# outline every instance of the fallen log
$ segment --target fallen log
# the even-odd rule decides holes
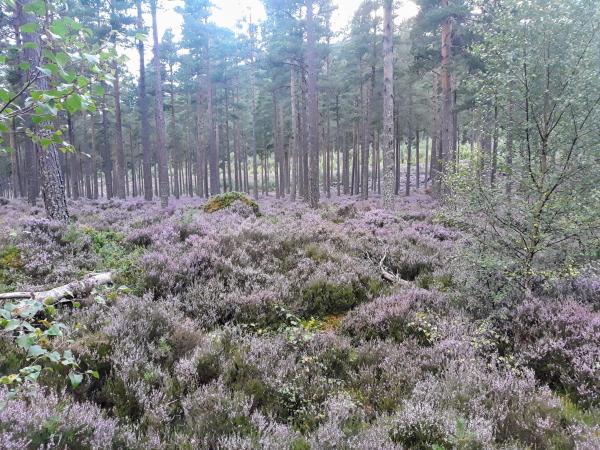
[[[403,279],[398,274],[394,274],[387,269],[384,264],[387,257],[387,253],[385,253],[379,263],[379,267],[382,275],[382,278],[387,281],[394,284],[400,284],[404,286],[410,286],[411,284],[410,282]]]
[[[75,281],[46,291],[32,292],[16,292],[0,294],[0,300],[8,300],[31,299],[43,302],[49,302],[56,303],[64,299],[82,298],[88,296],[95,288],[106,285],[111,285],[114,281],[113,273],[109,272],[93,274],[88,275],[83,279],[79,281]]]

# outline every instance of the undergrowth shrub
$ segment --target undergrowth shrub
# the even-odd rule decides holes
[[[300,310],[305,315],[311,315],[322,316],[330,314],[338,314],[346,312],[369,299],[377,291],[378,287],[375,283],[370,284],[370,280],[355,280],[345,283],[333,283],[327,280],[322,279],[313,281],[302,288]]]
[[[598,405],[600,401],[600,313],[593,310],[591,306],[571,300],[561,302],[548,299],[527,298],[509,314],[502,330],[512,346],[512,350],[518,362],[532,369],[540,380],[571,395],[584,404]]]
[[[377,338],[390,338],[400,341],[414,337],[421,345],[432,345],[437,338],[438,334],[434,320],[427,312],[433,309],[442,307],[443,300],[440,296],[429,291],[417,289],[410,289],[388,297],[380,297],[373,301],[360,306],[349,314],[342,323],[342,330],[354,337],[370,339]]]
[[[119,429],[118,424],[115,420],[106,417],[98,406],[87,402],[77,403],[65,394],[58,394],[41,388],[21,393],[15,398],[11,397],[7,389],[0,387],[0,436],[2,448],[7,450],[28,448],[79,449],[108,449],[133,444],[132,435],[124,428]]]
[[[397,215],[378,209],[375,201],[342,200],[326,204],[316,213],[301,202],[293,206],[266,198],[261,204],[262,216],[257,218],[248,206],[240,203],[209,214],[202,212],[203,200],[180,200],[164,211],[156,202],[77,202],[77,224],[66,227],[40,220],[20,222],[18,216],[2,223],[0,243],[7,251],[14,288],[73,279],[87,271],[105,268],[126,274],[128,290],[95,291],[91,297],[59,308],[59,319],[70,326],[67,336],[52,341],[57,350],[71,350],[84,370],[98,371],[99,379],[86,379],[75,391],[57,396],[69,406],[75,397],[86,407],[98,404],[98,421],[109,420],[116,428],[112,448],[246,448],[437,449],[593,449],[598,448],[598,413],[588,401],[597,390],[596,341],[597,289],[593,270],[543,293],[565,301],[517,301],[509,278],[494,275],[494,265],[477,260],[488,275],[483,277],[457,256],[457,247],[469,246],[463,234],[433,223],[435,213],[427,199],[408,199]],[[0,375],[21,365],[22,355],[6,341],[0,341]],[[411,281],[414,288],[382,283],[379,262],[388,270]],[[13,432],[1,426],[0,442],[10,442]],[[32,261],[36,248],[49,268]],[[560,398],[536,383],[532,368],[539,383],[548,383]],[[41,377],[39,382],[52,384],[50,377]],[[33,425],[43,434],[45,425]]]
[[[244,437],[258,436],[258,429],[251,421],[251,411],[252,400],[240,392],[232,392],[219,381],[214,381],[200,388],[183,399],[183,408],[185,424],[185,433],[189,438],[194,439],[196,446],[202,448],[217,448],[220,437],[233,435]]]
[[[527,371],[520,377],[509,370],[493,367],[476,360],[453,361],[445,371],[438,376],[432,375],[417,383],[410,398],[404,402],[401,410],[396,414],[393,435],[395,441],[411,448],[423,449],[435,446],[442,448],[489,448],[499,444],[514,442],[533,448],[574,448],[568,427],[562,425],[560,402],[547,388],[537,386],[533,373]]]

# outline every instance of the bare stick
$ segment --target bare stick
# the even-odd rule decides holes
[[[94,288],[105,285],[113,284],[114,278],[112,272],[105,272],[107,273],[90,274],[80,281],[75,281],[59,287],[45,291],[35,292],[17,292],[0,294],[0,300],[32,299],[43,302],[50,302],[55,303],[64,299],[81,298],[90,294]]]

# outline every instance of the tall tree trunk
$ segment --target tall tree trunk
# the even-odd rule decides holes
[[[514,106],[513,93],[511,88],[508,101],[508,121],[506,131],[506,155],[507,177],[506,192],[509,198],[512,196],[513,186],[513,173],[512,175],[513,168],[514,146],[513,125],[515,104]]]
[[[132,196],[137,198],[138,194],[138,186],[136,172],[136,167],[134,153],[133,133],[131,127],[129,128],[130,154],[131,167],[132,189]]]
[[[24,161],[24,176],[27,187],[27,200],[30,205],[35,205],[39,194],[39,180],[35,144],[31,139],[26,139],[24,143],[25,156]],[[30,23],[34,18],[30,15],[24,13],[24,7],[34,1],[28,0],[27,1],[15,2],[15,12],[16,16],[14,21],[15,33],[15,41],[17,48],[23,48],[23,44],[30,42],[34,42],[37,46],[39,37],[37,34],[27,34],[21,33],[20,28],[22,24]],[[39,56],[36,49],[28,48],[24,48],[23,56],[26,61],[34,60],[35,64],[39,65]],[[25,116],[25,125],[27,129],[33,129],[34,125],[29,114]],[[25,74],[19,70],[19,80],[22,84],[25,80]],[[29,92],[25,92],[22,98],[27,98]],[[27,77],[32,75],[32,68],[30,68]],[[17,52],[17,63],[21,62]]]
[[[219,153],[216,141],[213,98],[212,73],[210,59],[210,42],[207,42],[206,59],[207,75],[206,79],[207,99],[208,140],[209,148],[209,155],[208,159],[209,164],[210,192],[211,195],[216,195],[220,193],[219,168]]]
[[[442,172],[444,173],[451,159],[453,132],[453,100],[451,78],[452,33],[452,20],[450,16],[443,21],[442,28],[441,63],[440,75],[442,90],[441,136],[441,149],[443,164]],[[446,188],[442,184],[444,179],[439,179],[439,189],[436,194],[441,195]],[[447,8],[449,4],[449,0],[441,0],[442,6]]]
[[[102,108],[102,147],[100,151],[102,158],[102,168],[104,175],[104,179],[106,187],[106,196],[109,201],[113,196],[113,163],[111,155],[111,150],[109,142],[109,132],[108,115],[106,101],[106,92],[103,97]]]
[[[180,171],[179,173],[181,159],[179,153],[177,133],[176,122],[175,99],[174,70],[173,66],[171,63],[169,68],[170,82],[170,89],[171,111],[171,130],[170,143],[172,159],[174,170],[174,195],[176,199],[179,199],[181,194],[181,188]]]
[[[362,199],[368,199],[368,189],[369,169],[368,165],[369,157],[369,140],[370,136],[369,112],[369,91],[366,84],[363,83],[361,87],[361,105],[362,113],[361,111],[362,123],[362,139],[360,165],[360,191]]]
[[[385,0],[384,5],[384,38],[383,42],[384,74],[383,111],[383,158],[384,162],[383,189],[383,200],[384,208],[389,209],[393,208],[394,184],[395,179],[394,166],[395,153],[394,148],[394,135],[393,131],[394,123],[394,72],[393,35],[392,0]]]
[[[412,131],[411,126],[409,121],[409,125],[407,141],[407,149],[406,172],[406,177],[405,196],[409,196],[411,191],[410,187],[411,177],[411,170],[412,148]]]
[[[430,176],[432,184],[432,190],[434,195],[439,196],[441,179],[441,166],[442,168],[440,153],[441,142],[440,141],[440,118],[439,97],[438,93],[439,87],[439,76],[437,73],[433,73],[432,94],[432,114],[433,118],[432,135],[431,160],[430,163]]]
[[[498,142],[499,138],[498,115],[498,110],[497,99],[494,105],[494,121],[493,125],[492,148],[492,157],[491,166],[490,183],[493,188],[496,181],[497,168],[498,164]]]
[[[425,158],[424,171],[425,169],[424,179],[425,189],[427,189],[428,183],[428,169],[429,149],[429,137],[426,138]]]
[[[198,179],[197,184],[197,195],[202,198],[205,194],[205,184],[206,174],[205,170],[206,164],[206,147],[205,132],[206,128],[205,123],[205,113],[204,109],[205,93],[200,83],[198,87],[196,98],[197,126],[196,124],[197,141],[196,164],[196,174]]]
[[[415,144],[415,158],[416,156],[415,165],[415,178],[416,176],[415,187],[417,192],[420,188],[420,132],[417,126],[416,132],[415,139],[416,137]]]
[[[279,173],[280,167],[280,158],[279,125],[278,120],[279,116],[277,99],[274,89],[272,92],[272,105],[273,109],[272,120],[272,135],[274,156],[275,184],[275,189],[276,197],[278,200],[281,196],[281,189]]]
[[[336,96],[336,136],[335,140],[336,156],[336,176],[337,196],[339,197],[341,194],[341,178],[340,155],[341,140],[340,127],[340,120],[339,97],[339,92]]]
[[[9,142],[10,146],[13,150],[10,155],[11,169],[11,180],[13,197],[18,198],[20,193],[19,191],[19,187],[21,183],[20,171],[19,156],[17,141],[16,122],[14,118],[11,122],[11,130],[9,134]]]
[[[301,144],[302,152],[301,156],[302,164],[302,187],[303,185],[302,193],[303,197],[308,203],[310,200],[309,164],[309,133],[308,129],[309,125],[309,118],[307,95],[308,94],[307,81],[302,70],[301,111]]]
[[[37,146],[36,152],[43,200],[48,218],[62,222],[68,222],[69,216],[66,199],[64,182],[60,168],[58,150],[53,142],[45,148]],[[24,58],[30,65],[28,79],[33,79],[35,68],[45,63],[42,53],[40,36],[37,29],[31,33],[23,32],[22,40],[24,49]],[[36,23],[36,18],[27,12],[28,7],[34,0],[21,0],[24,23]],[[50,138],[50,133],[45,129],[53,124],[43,123],[33,131],[42,138]],[[44,77],[38,77],[35,83],[35,88],[41,91],[49,90],[48,78]],[[31,123],[31,117],[28,117],[27,123]]]
[[[230,137],[229,114],[229,104],[228,89],[226,85],[225,90],[225,149],[226,153],[225,158],[225,162],[227,166],[227,182],[228,190],[233,191],[232,176],[231,151],[230,144]]]
[[[151,0],[151,9],[153,37],[154,66],[155,108],[156,136],[156,144],[158,160],[159,190],[161,205],[164,209],[168,206],[169,198],[169,185],[168,162],[166,144],[166,138],[164,112],[164,104],[162,84],[160,53],[157,22],[157,0]]]
[[[251,97],[252,106],[251,117],[252,121],[251,140],[251,147],[253,162],[253,184],[254,198],[258,199],[259,192],[258,181],[258,159],[257,154],[256,131],[256,117],[257,113],[256,108],[256,58],[255,54],[256,38],[256,29],[252,22],[250,24],[251,50]]]
[[[144,55],[145,49],[143,40],[139,40],[137,46],[139,57],[139,81],[138,85],[139,91],[139,95],[138,104],[141,130],[140,131],[142,148],[144,197],[146,201],[151,201],[153,197],[152,182],[152,151],[150,143],[150,127],[148,117],[148,103],[146,89],[145,57]],[[136,0],[137,14],[137,28],[140,33],[144,27],[142,8],[142,0]]]
[[[116,192],[119,199],[126,199],[125,170],[125,160],[123,139],[122,126],[122,118],[120,100],[120,94],[119,69],[118,65],[115,65],[115,73],[113,83],[115,115],[115,163],[116,161],[115,168],[114,180],[116,187]]]
[[[292,127],[292,141],[290,147],[290,158],[292,166],[291,175],[291,187],[290,198],[292,202],[296,200],[296,192],[298,181],[298,171],[299,137],[299,126],[297,86],[297,73],[296,69],[292,64],[290,71],[290,90],[291,94],[290,101],[291,105]]]
[[[73,121],[71,114],[67,112],[67,122],[69,143],[73,147],[74,151],[73,153],[69,154],[69,159],[71,170],[71,186],[72,196],[73,200],[78,200],[80,196],[79,181],[80,183],[79,158],[79,153],[76,148],[75,143]]]
[[[241,159],[241,141],[240,134],[239,111],[236,111],[237,106],[234,106],[234,113],[233,126],[234,130],[233,137],[234,141],[233,145],[234,157],[234,173],[235,191],[241,192],[244,190],[243,185],[242,169],[243,165]],[[239,92],[237,88],[234,94],[234,104],[239,106]]]
[[[316,41],[316,33],[313,12],[313,0],[307,0],[306,4],[307,10],[306,20],[307,36],[307,47],[306,51],[307,55],[308,77],[308,109],[309,121],[308,125],[309,133],[310,175],[309,179],[310,187],[310,204],[312,208],[317,208],[319,203],[319,134],[318,124],[319,116],[317,97],[317,64]]]

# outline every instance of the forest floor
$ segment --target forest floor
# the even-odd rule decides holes
[[[72,354],[85,377],[80,384],[67,386],[69,369],[47,360],[35,387],[23,387],[15,398],[7,388],[0,388],[0,441],[4,448],[146,448],[389,449],[489,449],[600,449],[600,275],[588,274],[552,285],[535,295],[501,294],[509,281],[482,276],[469,252],[473,242],[468,230],[452,229],[435,201],[423,194],[399,199],[394,214],[380,209],[380,200],[333,199],[314,211],[302,203],[261,198],[257,215],[252,203],[237,202],[213,213],[206,212],[204,199],[179,200],[167,209],[139,201],[80,201],[69,204],[74,222],[66,226],[46,220],[42,210],[11,201],[0,209],[0,292],[41,290],[62,285],[96,272],[114,272],[116,284],[95,289],[88,298],[65,302],[30,319],[38,330],[58,322],[66,327],[39,343],[48,351]],[[32,363],[13,332],[0,332],[0,378]]]

